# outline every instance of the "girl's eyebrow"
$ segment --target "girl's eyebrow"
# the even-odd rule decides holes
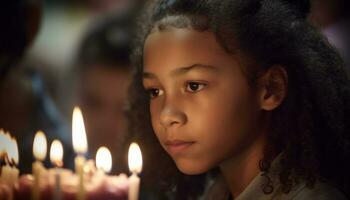
[[[177,68],[170,72],[170,76],[174,77],[175,76],[179,76],[185,74],[194,69],[202,68],[207,69],[214,72],[218,71],[218,68],[214,66],[210,65],[201,64],[197,63],[186,67]],[[155,79],[156,77],[156,75],[150,72],[143,72],[143,79]]]
[[[150,72],[143,72],[143,76],[142,74],[143,79],[156,79],[156,75]]]

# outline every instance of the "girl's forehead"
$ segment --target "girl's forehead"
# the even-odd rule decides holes
[[[157,31],[150,34],[146,39],[144,47],[144,67],[164,65],[165,63],[171,65],[176,64],[184,66],[194,64],[193,62],[213,62],[205,64],[213,64],[218,61],[224,56],[228,56],[228,54],[221,46],[217,41],[215,36],[212,32],[206,31],[201,32],[191,29],[183,29],[174,28],[164,31]]]
[[[179,29],[175,28],[170,30],[155,32],[149,35],[145,42],[143,58],[143,69],[144,73],[151,73],[167,75],[182,68],[186,68],[190,66],[210,66],[216,68],[222,72],[228,72],[240,65],[239,56],[233,55],[225,51],[216,39],[214,33],[207,31],[200,32],[192,29]]]

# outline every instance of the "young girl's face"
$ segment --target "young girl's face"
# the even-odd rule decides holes
[[[259,128],[260,115],[261,111],[259,103],[259,91],[250,87],[240,65],[239,57],[225,52],[216,40],[213,32],[199,32],[189,29],[179,29],[174,28],[164,31],[155,31],[147,37],[144,48],[144,63],[143,84],[150,94],[150,109],[153,128],[162,146],[171,156],[180,170],[187,174],[196,174],[205,172],[226,162],[230,162],[246,154],[254,147],[261,136]]]

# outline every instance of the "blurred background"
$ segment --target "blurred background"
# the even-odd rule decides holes
[[[17,0],[6,0],[1,10],[1,29],[5,31],[1,33],[0,82],[0,127],[17,138],[19,144],[20,158],[19,167],[22,173],[31,173],[31,164],[34,159],[32,153],[32,145],[36,131],[43,130],[48,138],[49,143],[58,138],[63,142],[64,148],[65,167],[72,168],[74,156],[71,139],[71,125],[73,106],[80,106],[83,112],[87,135],[89,150],[87,156],[93,159],[98,148],[103,145],[109,148],[113,157],[113,173],[128,172],[127,165],[125,140],[126,132],[126,120],[124,114],[126,104],[127,90],[130,80],[131,66],[129,58],[132,40],[134,38],[135,18],[144,2],[141,0]],[[47,158],[45,165],[52,166]]]
[[[64,144],[65,154],[65,167],[72,167],[72,162],[73,155],[71,139],[71,122],[73,107],[78,104],[81,108],[85,119],[89,150],[88,156],[94,157],[98,146],[105,145],[111,150],[113,158],[113,173],[127,172],[127,165],[125,145],[126,129],[126,120],[123,112],[127,104],[127,88],[130,81],[130,72],[131,64],[129,58],[132,40],[135,34],[135,17],[140,11],[146,0],[20,0],[16,1],[7,0],[9,6],[2,7],[1,18],[2,36],[0,63],[1,67],[0,81],[0,127],[8,131],[18,139],[20,150],[20,166],[21,172],[30,172],[33,158],[31,149],[35,132],[40,129],[45,132],[50,142],[58,137]],[[312,11],[308,20],[316,26],[328,37],[330,42],[337,48],[349,65],[347,5],[347,0],[312,0]],[[13,51],[10,47],[15,47]]]

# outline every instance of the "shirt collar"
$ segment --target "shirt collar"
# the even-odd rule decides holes
[[[249,199],[260,200],[271,200],[278,193],[280,193],[278,174],[279,164],[280,159],[282,154],[279,154],[273,161],[271,164],[268,175],[272,182],[273,186],[273,191],[269,194],[265,194],[263,191],[263,185],[268,181],[266,177],[264,176],[264,172],[260,172],[251,182],[245,189],[242,193],[235,198],[233,199],[238,200],[245,200]]]

